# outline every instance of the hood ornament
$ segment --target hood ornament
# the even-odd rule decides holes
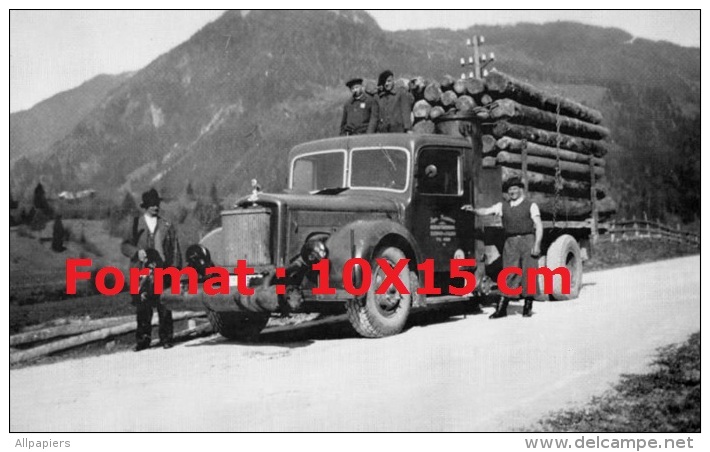
[[[252,192],[250,196],[246,199],[250,202],[256,202],[258,199],[258,195],[262,190],[262,189],[257,180],[258,179],[252,179],[251,182]]]

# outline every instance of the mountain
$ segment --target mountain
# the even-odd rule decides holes
[[[130,77],[129,72],[118,75],[99,75],[87,81],[76,88],[59,93],[27,110],[17,112],[10,115],[10,159],[12,163],[23,156],[31,158],[40,158],[47,153],[52,144],[69,134],[79,123],[91,111],[114,89]]]
[[[602,109],[616,145],[608,166],[613,195],[620,201],[622,213],[677,214],[680,205],[689,201],[691,214],[695,202],[674,195],[666,189],[695,177],[694,165],[678,167],[680,151],[699,156],[699,126],[700,50],[634,38],[624,31],[564,22],[540,25],[490,26],[454,31],[443,29],[385,32],[363,11],[230,11],[200,30],[187,41],[163,55],[106,95],[70,132],[52,144],[45,157],[35,162],[23,157],[14,164],[11,173],[13,194],[33,188],[40,176],[49,193],[90,187],[120,199],[122,190],[137,192],[154,185],[165,196],[183,194],[188,183],[204,194],[212,183],[232,198],[248,192],[250,178],[257,178],[268,191],[282,189],[287,178],[286,155],[295,143],[337,134],[342,103],[349,97],[343,82],[355,74],[375,78],[382,69],[390,68],[399,76],[421,75],[432,78],[460,74],[459,58],[471,54],[464,41],[474,33],[486,35],[485,52],[495,51],[497,69]],[[693,186],[677,190],[692,194]]]

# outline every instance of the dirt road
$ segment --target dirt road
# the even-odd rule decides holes
[[[156,349],[138,353],[129,352],[14,370],[10,372],[11,432],[55,431],[505,431],[531,424],[547,412],[581,403],[609,388],[622,373],[643,372],[657,347],[684,340],[700,328],[700,257],[694,256],[587,274],[581,297],[575,301],[536,303],[532,319],[520,316],[521,306],[512,303],[508,319],[488,320],[487,313],[416,326],[398,336],[375,340],[360,339],[346,334],[301,333],[297,337],[273,334],[257,344],[239,344],[214,336],[186,343],[169,350]]]

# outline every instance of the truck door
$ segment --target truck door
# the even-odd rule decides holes
[[[422,257],[435,259],[435,270],[448,273],[450,262],[457,250],[462,250],[465,255],[457,257],[471,257],[474,249],[473,231],[474,225],[473,215],[461,211],[461,206],[467,203],[466,196],[469,190],[464,186],[463,167],[464,169],[463,149],[454,147],[426,146],[418,151],[415,164],[412,218],[413,232],[422,252]]]

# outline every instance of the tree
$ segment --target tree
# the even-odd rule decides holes
[[[194,197],[194,190],[190,180],[188,183],[186,190],[186,194],[189,199],[193,199]]]
[[[199,198],[193,210],[193,215],[206,230],[210,230],[218,227],[221,223],[220,207],[218,205],[211,203],[205,203],[201,200]]]
[[[48,203],[43,185],[40,183],[38,183],[34,191],[33,204],[36,209],[47,212],[51,209]]]
[[[57,215],[54,222],[53,226],[53,230],[52,241],[51,249],[56,252],[61,252],[65,250],[64,244],[65,232],[61,218],[61,215]]]
[[[136,213],[137,209],[137,205],[135,200],[130,192],[126,192],[123,200],[121,206],[121,211],[124,215]]]

